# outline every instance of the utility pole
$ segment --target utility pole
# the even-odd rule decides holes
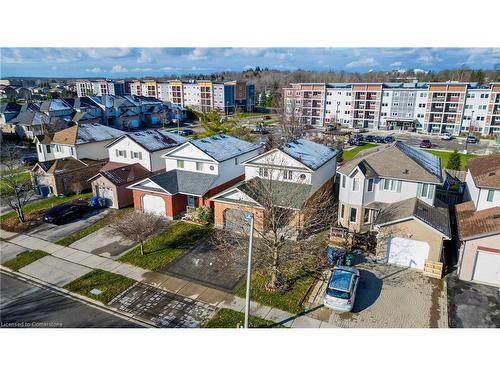
[[[249,235],[249,239],[248,260],[247,269],[246,292],[245,314],[244,325],[244,329],[249,327],[250,303],[250,295],[251,287],[250,289],[251,281],[252,257],[253,240],[254,222],[254,214],[249,214],[245,216],[245,220],[250,222]]]

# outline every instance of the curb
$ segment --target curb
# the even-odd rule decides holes
[[[50,283],[41,280],[34,277],[10,270],[10,269],[0,264],[0,273],[3,273],[13,277],[19,280],[27,282],[55,292],[59,294],[81,302],[90,306],[109,313],[120,318],[139,324],[144,328],[159,328],[158,326],[144,319],[138,318],[131,314],[120,311],[103,303],[82,295],[70,291]]]

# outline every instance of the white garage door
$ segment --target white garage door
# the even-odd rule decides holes
[[[163,198],[159,196],[156,196],[147,194],[142,197],[142,207],[144,212],[149,212],[164,216],[165,216],[165,204]]]
[[[105,199],[106,205],[107,206],[112,206],[113,204],[113,193],[111,188],[110,188],[99,186],[97,189],[97,196],[101,198]]]
[[[429,244],[426,242],[413,240],[406,238],[393,237],[389,240],[388,249],[388,262],[402,266],[424,270],[425,261],[428,257],[429,249]]]
[[[491,252],[478,251],[476,256],[476,260],[474,268],[473,276],[473,280],[476,281],[493,285],[498,286],[500,285],[500,254]]]

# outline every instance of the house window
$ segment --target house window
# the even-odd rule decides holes
[[[340,217],[343,219],[344,218],[345,206],[344,204],[341,204],[341,206]]]
[[[367,191],[369,192],[373,192],[374,180],[375,179],[370,179],[368,180],[368,184]]]
[[[238,165],[238,158],[233,159],[235,160],[235,165]]]
[[[142,152],[131,152],[131,158],[133,159],[137,159],[142,160]]]
[[[369,209],[365,209],[364,212],[363,220],[364,224],[366,224],[370,222],[370,211]]]
[[[127,157],[126,154],[126,150],[120,150],[116,149],[116,156],[118,157],[122,157],[126,158]]]
[[[350,213],[350,221],[351,223],[355,223],[357,218],[357,208],[351,208]]]
[[[184,167],[184,160],[177,160],[177,168],[183,169]]]
[[[268,177],[268,169],[266,168],[259,168],[259,176],[262,177]]]
[[[493,202],[493,201],[495,190],[488,190],[487,197],[487,201],[489,202]]]
[[[352,191],[358,191],[359,187],[359,179],[357,178],[353,178],[352,181]]]
[[[290,170],[283,170],[283,179],[286,180],[292,180],[293,174],[294,173]]]
[[[47,153],[51,153],[51,146],[50,145],[46,145],[46,151]]]
[[[203,170],[203,163],[201,162],[196,162],[196,170],[201,171]]]
[[[418,189],[419,190],[418,197],[425,198],[431,198],[431,186],[430,184],[420,183]]]
[[[42,145],[40,144],[38,144],[38,149],[41,154],[42,152]]]

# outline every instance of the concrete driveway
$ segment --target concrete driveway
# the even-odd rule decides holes
[[[82,230],[103,218],[109,213],[109,210],[103,210],[101,211],[91,211],[83,216],[82,218],[72,221],[66,224],[59,225],[44,223],[24,233],[28,235],[52,242],[56,242],[61,239],[71,234]]]
[[[215,307],[175,294],[143,284],[137,284],[120,295],[111,301],[110,305],[122,311],[132,314],[136,317],[148,320],[160,327],[169,328],[199,328],[213,316],[215,312]]]
[[[48,283],[59,286],[63,286],[72,281],[84,275],[93,269],[84,266],[49,255],[48,255],[20,269],[19,272],[26,274]]]
[[[71,244],[70,247],[93,254],[108,257],[114,259],[118,258],[122,253],[133,247],[136,243],[124,239],[120,236],[115,234],[111,227],[105,227]]]
[[[447,278],[449,313],[449,323],[451,328],[500,328],[500,308],[499,303],[496,298],[498,288],[459,280],[455,272]]]
[[[346,328],[414,328],[447,327],[447,314],[446,291],[443,280],[430,279],[418,271],[389,264],[380,264],[373,262],[365,261],[354,266],[360,270],[360,278],[353,312],[347,313],[339,313],[322,306],[326,280],[311,306],[308,316],[324,320],[336,326]]]

